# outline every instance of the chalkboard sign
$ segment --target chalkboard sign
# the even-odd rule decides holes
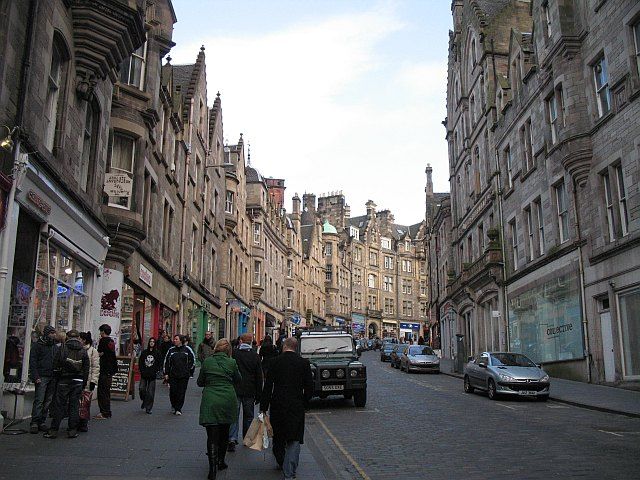
[[[111,392],[112,396],[120,396],[123,400],[127,400],[132,388],[132,375],[133,371],[132,366],[132,358],[127,356],[117,356],[117,372],[112,376]]]

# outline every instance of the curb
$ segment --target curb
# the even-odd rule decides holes
[[[571,405],[580,408],[612,414],[624,416],[632,418],[640,418],[640,413],[627,412],[606,407],[597,406],[574,401],[560,398],[556,397],[551,394],[549,398],[554,401],[561,403]],[[461,379],[464,377],[460,374],[451,372],[447,372],[441,371],[442,374],[455,378]]]

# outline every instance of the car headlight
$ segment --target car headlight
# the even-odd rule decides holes
[[[321,373],[322,378],[324,379],[328,379],[330,376],[330,372],[327,370],[323,370]]]
[[[548,382],[550,377],[548,377],[550,376],[545,374],[539,381],[542,382]]]
[[[358,370],[354,369],[353,368],[350,372],[350,376],[353,377],[357,377],[358,375]]]
[[[344,370],[342,369],[338,369],[336,372],[336,377],[339,378],[344,378],[345,374]]]
[[[500,379],[505,382],[514,382],[515,380],[514,378],[508,375],[504,374],[499,374]]]

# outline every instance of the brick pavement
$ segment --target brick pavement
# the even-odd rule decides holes
[[[89,432],[76,439],[67,439],[62,430],[59,439],[49,440],[39,435],[26,434],[14,436],[0,435],[0,479],[22,480],[47,479],[84,479],[97,480],[117,477],[123,479],[205,479],[209,470],[206,454],[206,433],[198,424],[200,390],[191,379],[182,417],[171,415],[167,388],[157,382],[155,406],[152,415],[144,414],[137,399],[128,402],[112,401],[113,416],[111,420],[91,420]],[[220,472],[218,479],[263,480],[282,479],[282,472],[275,469],[275,462],[270,452],[258,452],[239,446],[236,452],[226,454],[230,469]],[[322,459],[318,462],[312,453],[313,443],[308,437],[301,450],[301,462],[298,473],[298,480],[327,480],[333,477]],[[97,405],[91,407],[96,414]],[[61,428],[67,428],[65,420]]]

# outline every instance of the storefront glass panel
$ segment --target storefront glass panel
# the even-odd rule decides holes
[[[582,321],[578,279],[575,271],[554,278],[527,289],[524,293],[509,298],[509,327],[511,351],[523,353],[536,362],[550,362],[583,358],[584,354],[582,328]]]
[[[624,377],[640,377],[640,321],[638,317],[638,312],[640,312],[640,289],[636,289],[632,291],[619,294],[620,334],[623,354],[624,372]]]

